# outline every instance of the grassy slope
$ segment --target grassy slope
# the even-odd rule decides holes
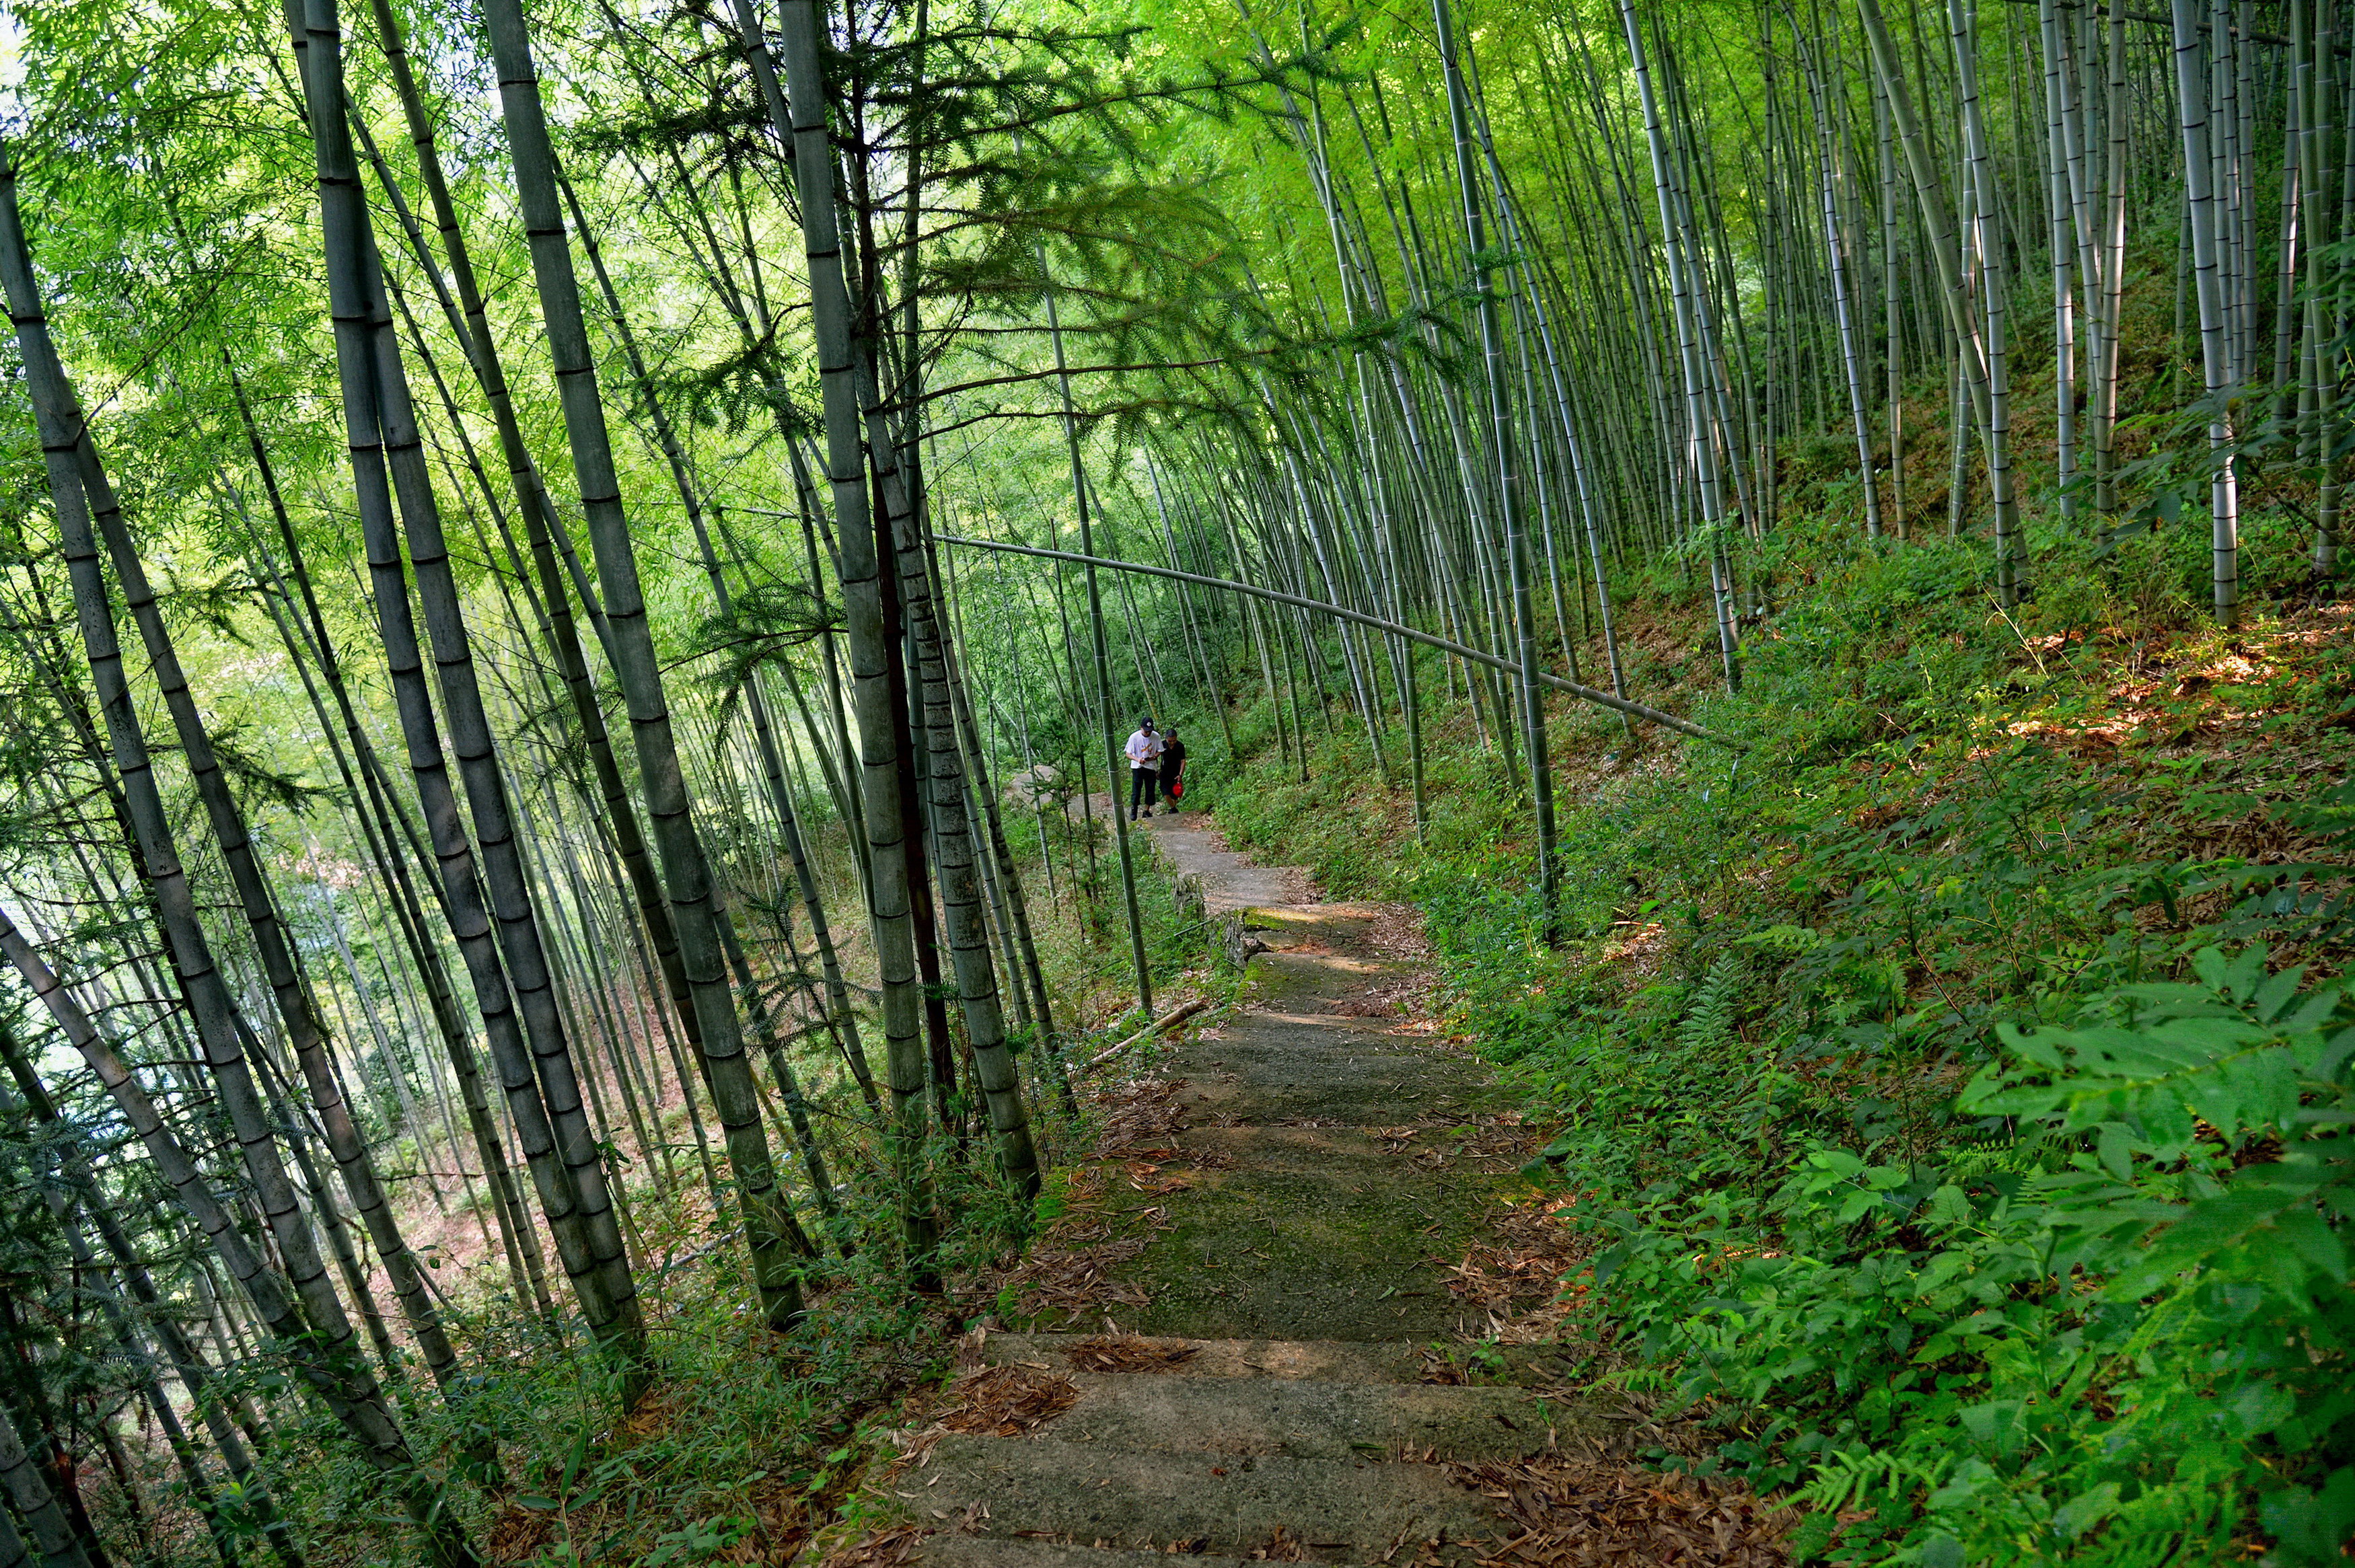
[[[1848,530],[1796,526],[1754,548],[1778,609],[1750,641],[1743,694],[1725,698],[1700,644],[1705,609],[1672,579],[1625,585],[1641,696],[1755,741],[1746,755],[1639,738],[1593,709],[1557,713],[1566,940],[1536,946],[1530,843],[1460,707],[1433,715],[1429,843],[1417,847],[1403,791],[1380,789],[1361,736],[1338,726],[1299,782],[1269,753],[1214,785],[1220,819],[1234,840],[1314,866],[1334,895],[1384,893],[1419,901],[1444,959],[1454,1026],[1513,1071],[1556,1138],[1548,1154],[1593,1255],[1578,1288],[1594,1370],[1684,1404],[1756,1485],[1804,1488],[1800,1551],[1846,1562],[2203,1561],[2268,1544],[2283,1561],[2323,1560],[2355,1521],[2343,1362],[2352,1315],[2331,1213],[2346,1167],[2292,1127],[2298,1107],[2344,1106],[2347,1010],[2314,994],[2346,950],[2249,866],[2328,858],[2327,800],[2355,751],[2355,643],[2347,606],[2275,600],[2230,634],[2197,616],[2206,543],[2191,530],[2132,538],[2113,554],[2041,552],[2034,601],[2008,617],[1984,590],[1984,549],[1966,542],[1864,549]],[[2286,525],[2259,521],[2252,547],[2296,562]],[[1957,1101],[1992,1063],[2013,1099]],[[2304,963],[2305,977],[2260,991],[2265,973]],[[2103,1038],[2054,1032],[2101,1022],[2124,1031]],[[2002,1029],[2046,1027],[2007,1053]]]

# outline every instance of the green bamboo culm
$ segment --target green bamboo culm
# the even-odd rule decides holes
[[[333,0],[309,0],[304,14],[305,64],[345,419],[377,618],[416,786],[442,875],[445,907],[466,959],[509,1107],[562,1260],[591,1331],[634,1366],[644,1362],[644,1329],[596,1139],[587,1122],[516,840],[497,752],[473,671],[471,648],[391,326],[345,117],[334,110],[342,100],[340,36]],[[475,832],[470,840],[453,791],[415,628],[403,542],[432,638],[440,687]]]
[[[1557,856],[1552,771],[1542,690],[1527,673],[1540,667],[1523,489],[1505,357],[1507,349],[1488,272],[1487,228],[1472,140],[1469,111],[1447,0],[1433,0],[1434,24],[1446,85],[1467,251],[1473,266],[1472,286],[1478,299],[1481,352],[1492,416],[1491,440],[1505,530],[1502,546],[1507,558],[1518,659],[1523,673],[1517,685],[1537,851],[1540,939],[1550,946],[1560,940],[1560,869]]]
[[[473,1568],[478,1560],[465,1531],[437,1509],[435,1483],[415,1462],[390,1404],[356,1351],[352,1329],[288,1179],[241,1044],[236,1009],[201,925],[126,676],[84,486],[81,461],[89,433],[48,337],[18,205],[13,150],[0,141],[0,278],[27,368],[50,492],[85,652],[136,842],[134,846],[199,1042],[294,1294],[284,1294],[233,1228],[148,1103],[133,1122],[153,1124],[148,1150],[183,1173],[170,1184],[224,1255],[282,1344],[317,1346],[299,1361],[347,1434],[389,1485],[423,1536],[436,1568]],[[101,1074],[136,1093],[136,1086],[10,923],[0,941],[80,1048],[118,1071]]]
[[[798,199],[821,391],[825,467],[835,526],[837,573],[853,678],[861,796],[868,845],[870,925],[878,966],[892,1120],[893,1170],[900,1194],[900,1225],[909,1275],[920,1287],[933,1281],[939,1232],[923,1158],[926,1068],[900,785],[900,743],[890,671],[892,652],[884,610],[882,564],[875,542],[852,350],[850,310],[836,210],[835,158],[820,63],[823,20],[816,0],[781,0],[779,36],[786,81],[781,85],[754,0],[734,0],[739,42],[762,93],[773,131],[791,154]]]
[[[805,1310],[798,1277],[788,1252],[776,1175],[716,922],[715,895],[672,731],[668,703],[647,622],[634,549],[618,486],[555,177],[554,161],[520,0],[487,0],[485,7],[519,202],[569,443],[602,589],[613,654],[627,706],[639,770],[697,1017],[709,1086],[718,1109],[763,1313],[773,1328],[788,1328]]]

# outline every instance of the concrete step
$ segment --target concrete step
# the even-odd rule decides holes
[[[1370,1563],[1401,1544],[1493,1536],[1500,1523],[1483,1499],[1455,1483],[1437,1466],[1387,1461],[1139,1452],[1050,1437],[1013,1440],[953,1435],[941,1439],[926,1464],[897,1477],[890,1490],[920,1522],[997,1537],[1033,1532],[1047,1538],[1143,1550],[1171,1548],[1216,1555],[1249,1556],[1283,1538],[1321,1561]]]
[[[1080,1394],[1073,1407],[1052,1423],[1051,1435],[1057,1441],[1099,1445],[1140,1453],[1200,1453],[1344,1460],[1404,1456],[1423,1459],[1515,1459],[1540,1454],[1559,1446],[1559,1427],[1573,1417],[1556,1404],[1541,1411],[1536,1395],[1516,1388],[1272,1379],[1209,1380],[1116,1373],[1081,1373],[1072,1377]]]
[[[1205,1339],[1284,1339],[1364,1340],[1453,1339],[1481,1325],[1423,1257],[1458,1252],[1470,1202],[1451,1189],[1429,1181],[1348,1183],[1313,1171],[1207,1171],[1171,1211],[1178,1223],[1136,1266],[1152,1301],[1122,1316],[1124,1326],[1142,1331]]]
[[[911,1561],[935,1568],[1177,1568],[1167,1552],[1072,1545],[1029,1538],[973,1535],[943,1531],[922,1539]],[[1184,1558],[1185,1568],[1243,1568],[1243,1559],[1197,1555]]]
[[[1359,1126],[1238,1125],[1184,1128],[1171,1142],[1177,1151],[1171,1169],[1190,1171],[1197,1184],[1258,1171],[1307,1172],[1348,1187],[1371,1188],[1422,1174],[1424,1170],[1393,1150],[1398,1146],[1374,1138],[1372,1129]]]
[[[1482,1081],[1476,1068],[1447,1057],[1400,1049],[1403,1037],[1389,1034],[1389,1020],[1334,1016],[1329,1021],[1308,1014],[1280,1018],[1251,1014],[1226,1025],[1220,1040],[1192,1043],[1166,1059],[1207,1081],[1221,1081],[1231,1075],[1241,1082],[1255,1082],[1273,1075],[1281,1081],[1308,1076],[1361,1078],[1384,1086],[1401,1086],[1415,1091],[1468,1089]]]
[[[1247,1124],[1269,1124],[1285,1120],[1308,1121],[1351,1127],[1385,1127],[1431,1118],[1454,1118],[1468,1114],[1478,1102],[1462,1085],[1402,1084],[1358,1076],[1351,1071],[1318,1072],[1311,1066],[1268,1072],[1253,1079],[1216,1071],[1199,1076],[1173,1063],[1168,1070],[1188,1078],[1179,1098],[1198,1125],[1221,1116]]]

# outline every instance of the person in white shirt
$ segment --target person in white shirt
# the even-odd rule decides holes
[[[1132,780],[1130,820],[1135,821],[1140,816],[1151,818],[1157,796],[1159,758],[1165,746],[1152,720],[1148,717],[1140,721],[1139,728],[1126,740],[1124,750],[1130,763]]]

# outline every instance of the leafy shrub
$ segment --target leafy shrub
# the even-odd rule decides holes
[[[2226,1553],[2237,1533],[2260,1523],[2283,1563],[2332,1562],[2355,1522],[2355,1402],[2345,1361],[2355,1326],[2338,1221],[2350,1207],[2349,1109],[2355,1017],[2334,987],[2300,991],[2298,969],[2269,975],[2261,946],[2229,962],[2213,948],[2196,956],[2200,983],[2122,986],[2093,998],[2073,1028],[2001,1029],[2006,1049],[1960,1097],[1978,1137],[1937,1159],[1877,1164],[1839,1145],[1812,1142],[1788,1162],[1763,1220],[1724,1197],[1659,1185],[1596,1224],[1617,1239],[1591,1266],[1602,1309],[1627,1325],[1679,1401],[1743,1413],[1724,1456],[1760,1480],[1796,1484],[1815,1511],[1800,1544],[1840,1562],[2147,1563]]]
[[[1803,1506],[1796,1558],[1845,1564],[2297,1563],[2333,1561],[2355,1527],[2343,1139],[2355,1016],[2322,967],[2345,954],[2355,786],[2307,781],[2344,772],[2349,650],[2306,630],[2267,645],[2204,629],[2184,588],[2196,529],[2051,541],[2032,603],[2003,612],[1987,590],[1983,540],[1859,549],[1802,518],[1754,546],[1744,570],[1785,586],[1771,620],[1750,639],[1742,694],[1715,696],[1698,661],[1686,689],[1646,696],[1756,742],[1742,758],[1695,746],[1660,765],[1608,726],[1565,726],[1576,783],[1560,791],[1563,947],[1542,946],[1526,833],[1507,782],[1462,723],[1426,763],[1433,800],[1424,845],[1368,855],[1369,817],[1347,793],[1271,781],[1235,813],[1243,836],[1279,853],[1346,863],[1352,885],[1409,891],[1440,954],[1451,1028],[1507,1069],[1557,1132],[1535,1167],[1569,1192],[1598,1250],[1570,1292],[1598,1340],[1594,1374],[1667,1399],[1709,1430],[1719,1467]],[[2263,717],[2246,746],[2198,742],[2199,700],[2176,673],[2233,664],[2256,671],[2225,705]]]

